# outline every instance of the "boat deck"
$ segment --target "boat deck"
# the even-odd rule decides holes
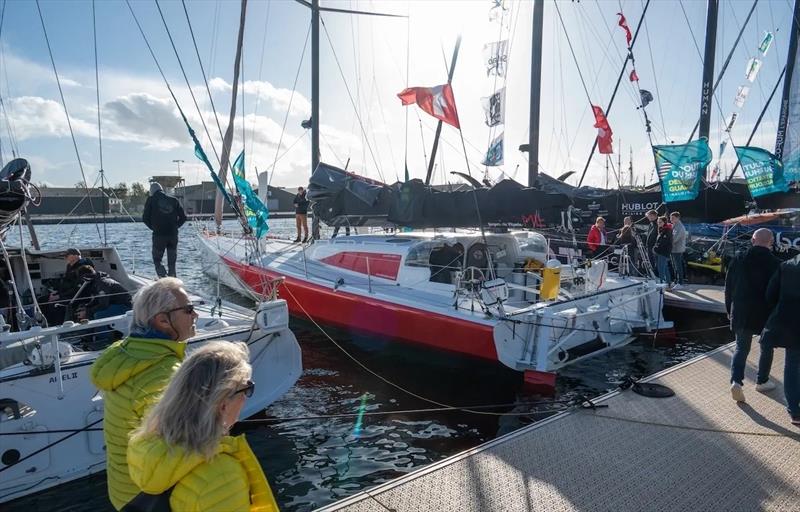
[[[685,284],[676,289],[665,292],[664,301],[664,305],[670,307],[705,312],[721,314],[726,314],[725,305],[724,290],[724,286]]]
[[[779,388],[767,394],[755,393],[753,383],[759,349],[751,351],[746,374],[747,404],[738,405],[731,399],[728,388],[729,368],[733,348],[731,344],[646,379],[672,387],[676,394],[669,398],[647,398],[629,391],[611,393],[597,400],[609,408],[565,412],[377,487],[321,509],[325,511],[421,511],[644,510],[743,510],[798,511],[800,504],[800,429],[792,426],[782,402],[783,350],[776,350],[772,375]]]

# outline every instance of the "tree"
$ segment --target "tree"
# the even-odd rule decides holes
[[[117,198],[121,199],[125,199],[128,195],[129,190],[127,183],[121,182],[116,185],[112,188],[113,192]]]
[[[138,182],[132,182],[130,189],[130,193],[129,191],[131,197],[140,198],[146,198],[148,194],[147,190],[142,183]]]

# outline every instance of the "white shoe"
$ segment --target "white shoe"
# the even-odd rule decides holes
[[[741,385],[735,382],[731,384],[730,390],[732,398],[737,402],[744,402],[746,401],[744,393]]]
[[[766,393],[775,389],[776,385],[771,380],[767,380],[766,382],[759,384],[757,384],[755,388],[757,392]]]

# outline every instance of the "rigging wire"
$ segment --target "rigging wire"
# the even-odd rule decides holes
[[[665,139],[668,139],[664,114],[662,97],[660,91],[659,82],[655,67],[655,60],[653,56],[652,46],[647,21],[645,20],[643,24],[644,31],[647,42],[648,50],[650,58],[651,71],[656,91],[657,102],[661,121],[661,129]],[[652,140],[651,145],[652,147]]]
[[[275,168],[279,159],[279,154],[281,147],[293,101],[296,90],[299,77],[311,32],[311,24],[309,21],[309,25],[294,80],[287,108],[284,118],[278,143],[276,149],[275,158],[269,173],[268,183],[267,186],[269,186],[275,173]]]
[[[100,174],[101,190],[105,190],[103,153],[102,136],[101,109],[99,83],[99,73],[97,35],[96,15],[95,0],[92,0],[92,11],[93,33],[95,68],[96,90],[98,135]],[[103,244],[107,246],[107,238],[106,208],[107,198],[102,203],[103,213]]]
[[[36,7],[43,31],[50,59],[54,73],[58,90],[64,110],[70,134],[84,185],[87,189],[87,193],[89,193],[88,185],[85,172],[72,125],[59,76],[50,43],[41,9],[39,0],[36,0]],[[96,213],[90,193],[88,198],[93,217],[96,217]],[[102,240],[98,223],[95,221],[95,226],[97,231],[98,237]]]
[[[171,45],[179,65],[184,80],[200,119],[204,130],[208,136],[211,147],[218,162],[222,165],[220,156],[216,149],[205,121],[205,117],[202,112],[195,96],[172,36],[162,11],[159,0],[153,0],[156,6]],[[213,113],[219,129],[222,140],[222,132],[214,103],[210,96],[210,92],[204,71],[201,62],[200,64],[204,82],[209,93]],[[189,20],[187,11],[185,11],[190,30],[191,37],[197,51],[196,41]],[[129,0],[125,2],[130,6]],[[185,10],[185,3],[182,3]]]
[[[266,2],[266,18],[264,24],[264,33],[261,46],[261,58],[259,62],[258,77],[259,86],[262,79],[262,75],[264,59],[265,49],[269,25],[271,2]],[[249,151],[249,154],[253,154],[253,150],[258,110],[261,102],[261,88],[257,86],[256,89],[256,97],[253,115],[253,121],[251,124],[251,139]],[[184,0],[181,1],[185,5]]]
[[[325,33],[328,42],[343,81],[351,103],[354,108],[356,116],[358,120],[361,131],[365,138],[367,147],[379,174],[381,181],[385,181],[384,177],[376,158],[371,145],[369,144],[369,140],[366,136],[364,125],[355,103],[354,102],[352,94],[345,78],[343,70],[337,54],[334,47],[324,19],[320,15],[320,21]]]
[[[557,0],[553,0],[559,20],[568,44],[575,65],[588,102],[591,106],[592,104],[591,97],[576,56],[572,44],[571,39],[565,25]]]

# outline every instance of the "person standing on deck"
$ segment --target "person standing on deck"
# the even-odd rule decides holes
[[[678,211],[670,213],[670,220],[673,227],[672,231],[673,235],[672,242],[671,259],[675,275],[675,279],[676,287],[684,283],[685,277],[684,268],[685,262],[684,255],[686,248],[688,233],[681,221],[681,215]]]
[[[762,352],[766,346],[771,350],[775,347],[782,347],[786,349],[783,382],[784,380],[784,392],[788,410],[793,425],[800,426],[800,338],[798,334],[800,326],[800,254],[788,261],[781,263],[769,282],[766,293],[767,309],[771,311],[761,338]]]
[[[107,483],[109,498],[115,509],[119,510],[141,491],[130,478],[126,457],[129,434],[140,425],[141,420],[158,399],[183,359],[187,340],[196,334],[196,321],[198,316],[180,280],[173,278],[163,278],[139,290],[133,298],[133,316],[130,335],[125,339],[114,343],[100,355],[91,367],[91,381],[102,393],[105,405],[103,430],[107,453]]]
[[[660,280],[665,283],[671,288],[672,281],[669,266],[669,259],[671,254],[672,244],[672,227],[669,223],[666,216],[662,216],[657,219],[658,232],[653,251],[656,262],[657,269]]]
[[[143,216],[143,221],[152,232],[152,257],[158,278],[169,276],[176,277],[176,270],[178,235],[179,228],[186,222],[187,218],[179,201],[174,197],[165,194],[161,185],[154,181],[150,186],[150,194],[146,201]],[[163,267],[162,260],[166,249],[167,255],[168,270]]]
[[[656,266],[654,249],[657,237],[658,237],[658,226],[657,224],[658,214],[655,210],[651,210],[646,213],[646,218],[649,224],[647,228],[645,242],[647,253],[645,256],[650,263],[651,267],[655,270]]]
[[[725,286],[725,305],[736,340],[736,347],[731,366],[731,395],[736,402],[745,402],[745,396],[742,388],[745,368],[753,336],[759,334],[764,328],[771,309],[765,301],[765,295],[771,279],[780,265],[780,261],[771,251],[774,239],[773,234],[769,229],[762,228],[755,231],[752,236],[752,247],[743,255],[735,259],[728,268]],[[775,386],[769,379],[773,356],[773,349],[764,343],[762,338],[756,385],[756,391],[763,392],[772,390]]]
[[[599,248],[607,244],[607,239],[605,227],[605,219],[602,217],[597,217],[595,224],[591,227],[587,237],[587,246],[592,255],[597,255]]]
[[[293,201],[295,208],[296,220],[297,236],[294,242],[301,242],[301,228],[303,236],[302,241],[304,244],[308,239],[308,226],[307,217],[309,202],[307,198],[305,189],[302,186],[298,188],[298,192]]]

